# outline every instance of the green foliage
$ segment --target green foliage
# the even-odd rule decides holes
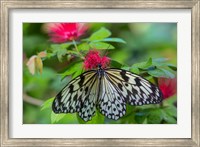
[[[107,29],[103,27],[97,31],[92,34],[89,38],[81,40],[83,41],[81,42],[70,42],[59,44],[52,44],[50,45],[50,49],[47,54],[47,57],[50,58],[56,55],[59,61],[62,62],[64,56],[67,55],[74,55],[81,58],[80,53],[81,52],[87,51],[91,49],[103,50],[110,49],[114,49],[115,47],[111,44],[107,42],[125,43],[126,43],[123,39],[119,38],[106,38],[110,36],[111,36],[111,32]],[[75,46],[76,49],[74,51],[74,47],[72,46],[74,43],[79,45]]]
[[[79,51],[88,51],[90,49],[90,45],[87,43],[83,43],[79,45],[78,46]]]
[[[68,66],[67,70],[63,73],[60,75],[62,75],[62,79],[66,77],[67,76],[73,75],[72,76],[72,78],[74,78],[81,74],[83,71],[82,67],[84,66],[82,64],[84,63],[80,62],[76,62],[74,63],[69,66]],[[78,69],[80,70],[77,70]]]
[[[153,77],[159,78],[160,77],[171,78],[175,78],[175,73],[176,69],[174,65],[167,63],[167,59],[163,58],[155,59],[149,58],[146,62],[142,62],[133,64],[130,68],[129,66],[129,70],[137,74],[138,74],[146,73]],[[172,66],[173,68],[173,69],[171,68]]]
[[[51,51],[53,51],[47,54],[50,54],[49,57],[56,55],[57,55],[58,60],[61,62],[62,62],[63,56],[64,56],[71,51],[67,51],[67,48],[71,46],[73,43],[64,43],[62,44],[52,44],[51,47]]]
[[[50,98],[42,104],[41,109],[41,111],[47,109],[49,109],[52,105],[53,101],[55,97],[51,98]]]
[[[89,41],[94,41],[103,39],[109,37],[111,34],[111,32],[107,29],[103,27],[102,28],[95,32],[89,37]]]
[[[149,58],[149,60],[145,62],[137,63],[136,63],[131,66],[139,69],[147,69],[153,65],[152,62],[152,58]]]
[[[159,109],[155,109],[151,111],[150,111],[147,117],[147,123],[150,124],[160,124],[163,118],[162,119],[163,116],[161,114],[161,110]]]
[[[163,116],[163,123],[170,124],[176,124],[177,122],[177,118],[172,116],[165,112],[168,112],[166,111],[161,111],[164,113],[160,114]],[[176,109],[176,111],[177,111],[177,110]]]
[[[27,56],[29,57],[35,53],[36,52],[38,52],[44,50],[46,48],[47,48],[48,45],[45,43],[47,42],[45,38],[43,37],[45,36],[37,35],[30,35],[32,36],[27,36],[23,38],[23,50],[26,51]]]
[[[169,106],[163,109],[167,114],[173,117],[177,117],[177,110],[175,106],[171,105],[172,106]]]
[[[92,31],[85,35],[86,37],[81,39],[69,41],[65,43],[55,44],[49,43],[46,35],[38,28],[43,24],[37,24],[37,28],[32,24],[27,23],[23,25],[23,32],[24,36],[23,43],[24,54],[28,57],[36,55],[41,51],[46,51],[47,55],[41,59],[44,68],[42,74],[31,75],[25,65],[26,60],[24,60],[24,74],[23,76],[24,92],[31,96],[44,101],[41,107],[29,105],[25,103],[24,108],[24,123],[41,123],[64,124],[122,124],[177,124],[177,109],[175,105],[177,100],[176,95],[165,100],[159,105],[131,106],[127,104],[127,110],[125,116],[116,121],[107,118],[97,110],[95,115],[91,121],[85,122],[79,117],[77,113],[69,114],[55,114],[52,110],[52,103],[55,98],[47,98],[49,97],[53,97],[72,79],[84,72],[83,64],[86,54],[92,49],[98,50],[110,57],[110,67],[124,69],[144,77],[148,80],[155,82],[159,78],[175,78],[177,69],[176,64],[176,41],[176,37],[172,42],[172,39],[176,33],[170,35],[169,31],[174,30],[174,24],[169,25],[165,24],[168,27],[165,32],[163,29],[157,30],[155,26],[162,28],[160,25],[156,24],[111,24],[93,24]],[[168,56],[163,57],[166,53]],[[170,60],[168,58],[169,55]]]
[[[137,74],[141,73],[140,72],[140,70],[136,67],[132,66],[129,70],[134,73]]]
[[[156,69],[148,71],[148,75],[149,74],[154,77],[162,77],[171,78],[175,78],[175,75],[169,71],[165,69],[159,68]]]
[[[65,114],[55,114],[53,111],[51,114],[51,123],[55,123],[62,119],[67,115]]]
[[[92,34],[88,39],[85,39],[85,41],[87,41],[90,47],[91,48],[98,49],[96,50],[109,49],[114,49],[115,47],[109,43],[106,42],[110,42],[125,43],[126,43],[123,39],[119,38],[107,38],[111,36],[111,32],[107,29],[103,27],[101,28],[97,31]]]
[[[137,112],[135,115],[135,121],[139,124],[143,124],[145,122],[147,115],[147,113],[142,111],[141,112]]]
[[[135,115],[135,119],[136,123],[143,124],[158,124],[162,123],[167,124],[176,124],[177,116],[177,109],[176,107],[172,105],[168,105],[168,106],[155,107],[145,108],[138,108],[136,113]]]
[[[48,85],[50,85],[55,81],[59,80],[57,76],[55,76],[56,72],[51,69],[45,67],[42,74],[38,74],[40,73],[34,75],[30,74],[28,70],[25,67],[24,70],[23,81],[24,89],[22,89],[31,96],[35,97],[39,97],[50,96],[45,94],[47,93],[50,94],[50,92],[48,92],[52,90],[52,87]]]
[[[91,48],[94,48],[98,50],[107,49],[115,49],[113,48],[115,47],[110,44],[102,42],[92,42],[89,44]]]
[[[123,39],[119,38],[104,38],[104,39],[92,41],[95,42],[113,42],[122,43],[126,44],[126,43]]]

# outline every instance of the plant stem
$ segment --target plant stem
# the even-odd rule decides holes
[[[41,106],[44,102],[38,99],[31,97],[26,94],[23,94],[23,101],[24,101],[30,104],[38,106]]]
[[[72,40],[74,45],[75,49],[81,58],[81,59],[85,60],[85,57],[80,53],[76,44],[75,40]]]

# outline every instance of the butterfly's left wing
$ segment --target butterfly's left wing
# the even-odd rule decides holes
[[[53,102],[52,107],[53,111],[56,113],[71,113],[78,112],[80,117],[85,121],[91,120],[92,116],[95,114],[96,108],[96,104],[98,84],[98,80],[96,70],[92,70],[84,73],[74,79],[67,84],[57,95]]]
[[[129,104],[134,105],[135,105],[154,104],[159,103],[162,101],[162,94],[158,87],[142,77],[125,70],[119,69],[110,68],[110,69],[105,69],[108,80],[118,87],[119,91],[121,92],[123,96]]]

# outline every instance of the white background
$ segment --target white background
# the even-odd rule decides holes
[[[10,67],[9,76],[10,80],[9,87],[9,133],[11,138],[191,138],[191,11],[179,9],[175,10],[169,9],[162,10],[122,9],[87,9],[66,10],[62,9],[58,10],[42,9],[24,9],[19,10],[15,9],[10,11],[9,20],[9,63]],[[178,88],[177,92],[178,102],[178,117],[177,124],[145,125],[135,125],[137,124],[127,125],[124,124],[120,125],[112,124],[106,125],[73,125],[37,124],[29,125],[22,122],[23,118],[22,81],[22,49],[23,51],[22,42],[22,22],[129,22],[177,22],[178,42],[178,65],[177,63],[178,71]]]

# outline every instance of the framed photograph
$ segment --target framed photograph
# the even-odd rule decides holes
[[[30,1],[1,1],[1,107],[1,146],[15,145],[20,146],[94,146],[171,146],[199,146],[199,75],[199,10],[200,6],[199,1],[162,1],[156,2],[146,1]]]

